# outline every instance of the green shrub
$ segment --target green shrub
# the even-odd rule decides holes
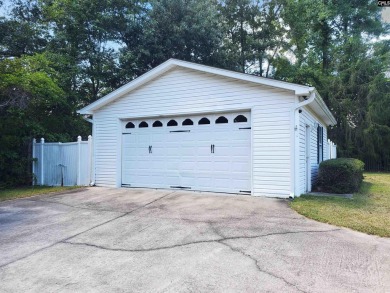
[[[358,191],[363,179],[364,163],[358,159],[348,158],[339,158],[324,161],[320,164],[319,169],[318,184],[319,190],[324,192],[337,193],[352,193]]]

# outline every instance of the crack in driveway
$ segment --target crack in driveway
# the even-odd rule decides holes
[[[132,252],[148,252],[169,249],[173,249],[178,247],[182,247],[195,244],[214,243],[219,243],[225,241],[231,240],[246,239],[253,239],[271,236],[278,235],[296,234],[305,233],[321,233],[338,231],[342,229],[332,229],[330,230],[319,230],[297,231],[292,231],[273,233],[251,236],[241,236],[223,237],[218,234],[216,234],[222,238],[217,239],[203,240],[194,241],[185,243],[178,244],[151,248],[139,249],[114,248],[106,247],[107,246],[98,245],[86,242],[81,242],[67,241],[70,239],[66,239],[59,242],[62,243],[83,246],[88,246],[105,250],[113,251]]]
[[[38,202],[49,203],[61,205],[78,209],[89,210],[97,211],[101,212],[105,212],[122,213],[128,213],[133,211],[125,211],[111,210],[95,208],[90,207],[80,206],[68,204],[62,202],[46,200],[39,199],[33,200],[32,201],[31,199],[27,201]]]
[[[90,231],[94,229],[116,220],[126,216],[130,214],[148,206],[170,195],[175,193],[177,191],[173,191],[145,204],[125,213],[121,212],[122,214],[111,219],[103,222],[90,228],[71,236],[60,240],[47,246],[43,247],[32,252],[22,257],[18,258],[6,263],[0,265],[0,268],[2,268],[18,261],[21,260],[38,253],[44,250],[52,247],[60,243],[70,243],[65,241],[67,241],[82,234]]]
[[[65,240],[60,243],[62,243],[77,246],[86,246],[109,251],[138,253],[139,252],[150,252],[175,248],[199,244],[218,243],[227,247],[232,251],[239,253],[253,261],[258,271],[278,279],[282,281],[286,284],[294,288],[300,292],[306,293],[306,291],[302,290],[295,284],[290,282],[284,278],[276,275],[271,272],[265,270],[260,267],[258,260],[251,255],[245,252],[226,243],[226,241],[232,240],[245,239],[253,239],[265,237],[292,234],[317,233],[324,233],[338,231],[342,229],[320,230],[292,231],[265,234],[253,236],[239,236],[223,237],[215,228],[211,226],[212,230],[220,237],[219,239],[201,240],[167,246],[157,247],[145,249],[134,249],[116,248],[112,248],[100,245],[93,244],[85,242],[74,242]]]
[[[247,253],[243,252],[243,251],[228,244],[224,242],[224,240],[220,241],[219,242],[219,243],[227,247],[234,252],[235,252],[239,253],[245,257],[246,257],[253,261],[258,271],[266,274],[282,281],[288,285],[295,288],[299,291],[305,293],[307,292],[297,287],[297,285],[292,283],[288,281],[284,278],[276,275],[272,273],[261,268],[258,262],[258,260],[251,255]]]

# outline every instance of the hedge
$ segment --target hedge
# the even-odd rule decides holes
[[[324,161],[320,164],[319,168],[318,181],[318,188],[320,191],[332,193],[337,193],[341,194],[346,193],[352,193],[358,191],[363,179],[364,163],[358,159],[348,158],[338,158]]]

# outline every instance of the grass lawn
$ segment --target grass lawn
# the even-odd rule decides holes
[[[24,187],[8,189],[0,189],[0,202],[6,200],[21,198],[28,197],[41,194],[45,194],[53,192],[58,192],[80,188],[79,186],[54,187],[46,186],[27,186],[29,187]]]
[[[369,234],[378,235],[384,237],[390,237],[390,173],[365,173],[363,185],[358,193],[355,193],[352,199],[333,197],[321,197],[304,195],[299,198],[294,199],[290,204],[293,209],[299,213],[309,218],[334,225],[346,227]]]

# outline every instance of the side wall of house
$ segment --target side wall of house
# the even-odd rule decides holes
[[[317,180],[319,164],[317,158],[318,153],[317,146],[317,127],[319,123],[323,128],[323,160],[327,160],[329,152],[327,148],[328,148],[327,137],[327,126],[306,106],[299,115],[299,119],[300,123],[299,128],[299,195],[307,192],[307,177],[306,173],[307,167],[307,156],[310,161],[310,174],[309,179],[311,179],[311,185],[313,185]],[[310,141],[308,144],[306,138],[307,136],[307,131],[309,131]],[[309,145],[309,152],[307,152],[307,145]]]
[[[243,110],[251,110],[252,132],[252,195],[266,196],[289,197],[293,185],[291,181],[292,153],[291,135],[293,127],[291,109],[295,102],[294,92],[254,84],[220,76],[182,68],[177,68],[164,73],[163,75],[97,111],[94,116],[95,163],[96,171],[96,184],[102,186],[120,187],[121,153],[121,139],[120,130],[121,120],[131,118],[150,117]]]

